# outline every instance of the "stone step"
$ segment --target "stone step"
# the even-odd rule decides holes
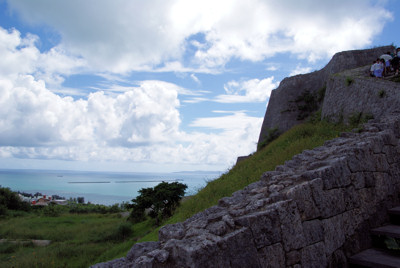
[[[399,255],[394,254],[384,250],[372,248],[373,249],[368,249],[361,252],[349,258],[349,264],[355,265],[363,267],[384,268],[400,268],[400,260]]]
[[[388,210],[388,212],[390,216],[390,220],[392,224],[395,224],[400,225],[400,206],[399,206]]]
[[[396,207],[395,207],[388,210],[388,213],[393,215],[397,215],[400,216],[400,206]]]
[[[382,236],[382,235],[395,238],[400,238],[400,226],[398,225],[388,225],[384,226],[373,229],[370,231],[372,235],[377,235]]]

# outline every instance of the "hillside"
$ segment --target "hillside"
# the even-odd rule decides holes
[[[382,51],[387,52],[388,46],[364,51],[343,52],[335,55],[329,64],[320,71],[285,79],[271,96],[260,135],[261,143],[271,129],[277,129],[282,132],[304,121],[308,115],[298,116],[305,111],[292,104],[300,103],[299,97],[307,95],[318,96],[317,92],[324,87],[325,95],[308,113],[322,108],[322,117],[338,121],[360,121],[363,114],[376,118],[353,133],[346,133],[320,147],[302,152],[272,171],[265,172],[260,179],[241,190],[219,200],[217,205],[207,209],[182,222],[165,226],[159,230],[159,242],[147,242],[134,245],[127,257],[96,265],[98,267],[205,267],[347,267],[347,257],[371,245],[358,242],[363,240],[368,229],[384,222],[387,218],[386,209],[399,202],[400,176],[399,146],[400,116],[395,108],[400,100],[397,94],[397,83],[367,78],[363,73],[364,69],[352,70],[341,69],[343,57],[355,68],[365,65],[365,61],[372,62]],[[279,120],[276,126],[273,120]],[[373,58],[364,59],[369,55]],[[341,73],[335,74],[336,69]]]

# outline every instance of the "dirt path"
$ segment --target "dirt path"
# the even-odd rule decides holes
[[[49,240],[33,240],[35,239],[29,240],[16,240],[0,239],[0,243],[7,243],[18,244],[22,244],[22,245],[31,243],[35,246],[47,246],[52,242]]]

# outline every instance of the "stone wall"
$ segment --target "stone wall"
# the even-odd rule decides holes
[[[331,76],[328,80],[324,101],[322,107],[322,117],[337,122],[342,120],[346,123],[350,117],[354,117],[358,114],[372,116],[375,118],[380,118],[391,113],[400,111],[400,83],[396,83],[389,81],[368,76],[369,66],[348,70]]]
[[[365,125],[361,133],[346,133],[318,148],[305,151],[271,172],[266,172],[259,181],[219,201],[218,205],[197,214],[184,222],[166,226],[159,230],[159,242],[147,242],[134,245],[126,257],[111,262],[98,264],[93,267],[294,267],[347,267],[347,258],[371,245],[368,230],[379,225],[388,220],[386,210],[399,202],[400,178],[400,115],[390,115],[380,121],[376,120]]]
[[[342,71],[367,65],[371,65],[374,60],[382,54],[393,50],[393,46],[384,46],[371,49],[347,51],[335,54],[331,60],[323,69],[307,74],[293,76],[282,80],[278,88],[272,91],[260,133],[258,144],[261,145],[268,135],[269,131],[274,128],[278,128],[281,133],[286,131],[295,125],[304,122],[299,119],[298,98],[308,90],[311,94],[316,94],[321,89],[325,87],[331,75]]]

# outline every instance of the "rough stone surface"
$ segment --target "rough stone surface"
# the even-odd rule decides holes
[[[350,118],[356,116],[359,112],[363,115],[373,116],[373,118],[380,118],[392,113],[396,113],[400,111],[400,84],[389,81],[366,76],[365,74],[369,69],[369,65],[355,70],[348,70],[337,74],[330,77],[327,82],[327,86],[325,96],[322,107],[322,117],[337,122],[341,120],[348,122]],[[381,144],[377,143],[371,149],[378,154],[382,148],[383,143],[390,143],[393,141],[382,141]],[[349,84],[348,82],[350,78],[353,81]]]
[[[371,246],[368,230],[388,221],[387,209],[399,203],[400,183],[400,114],[393,110],[391,115],[384,115],[368,122],[360,130],[344,134],[312,150],[306,150],[273,171],[264,173],[258,181],[233,194],[220,200],[217,205],[197,214],[183,222],[163,227],[159,232],[159,242],[147,242],[134,245],[126,257],[106,263],[97,264],[92,267],[297,267],[347,267],[347,257]]]
[[[328,90],[329,84],[329,78],[334,74],[347,70],[369,65],[378,57],[388,51],[393,51],[393,46],[385,46],[376,48],[364,50],[360,50],[346,51],[335,54],[329,63],[323,69],[307,74],[298,75],[286,78],[282,80],[278,88],[272,91],[260,133],[258,144],[262,143],[268,135],[270,129],[277,128],[281,133],[302,122],[304,119],[299,120],[299,105],[304,104],[298,102],[298,98],[307,91],[313,94],[317,94],[320,89],[326,86],[328,98],[331,94]],[[341,93],[333,97],[337,99],[340,98],[340,103],[347,102],[347,92],[345,97]],[[349,107],[344,104],[339,108],[335,108],[335,114],[339,116],[341,107]],[[363,100],[371,96],[366,91],[362,99]],[[386,106],[392,106],[388,103],[381,107],[382,110],[386,109]],[[352,84],[351,88],[357,87],[359,82]],[[346,81],[342,81],[337,83],[344,86]],[[357,102],[361,108],[363,102]],[[323,107],[325,107],[326,98],[325,97]],[[379,104],[375,105],[379,110]],[[354,107],[352,102],[350,107]],[[335,105],[331,105],[333,110]]]
[[[347,267],[347,257],[368,247],[372,244],[367,231],[388,220],[387,209],[399,202],[400,182],[400,162],[397,155],[400,150],[400,115],[392,115],[364,125],[364,130],[360,133],[351,133],[327,142],[322,147],[305,151],[274,171],[263,174],[261,180],[221,200],[218,205],[197,214],[184,222],[163,227],[160,231],[160,242],[147,242],[134,245],[127,257],[98,265],[93,267],[339,267]],[[356,164],[355,158],[363,164]]]

